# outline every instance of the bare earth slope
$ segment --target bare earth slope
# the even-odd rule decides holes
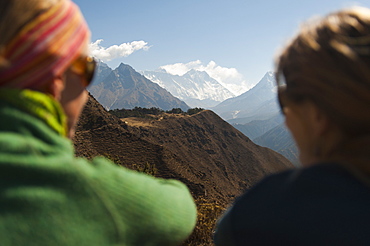
[[[148,119],[140,118],[132,118],[120,119],[110,114],[94,99],[90,97],[81,117],[74,140],[76,151],[76,155],[91,158],[98,155],[103,155],[111,158],[119,164],[129,167],[148,164],[158,169],[156,176],[167,178],[174,178],[182,181],[187,184],[196,198],[202,197],[210,201],[217,201],[223,204],[229,203],[233,198],[251,186],[261,178],[267,174],[288,168],[293,167],[289,161],[279,154],[269,149],[257,146],[245,136],[211,111],[204,111],[192,116],[166,114]]]

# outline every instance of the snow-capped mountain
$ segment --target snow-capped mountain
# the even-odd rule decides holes
[[[158,70],[156,71],[145,71],[141,72],[146,78],[156,83],[167,90],[176,97],[186,102],[190,107],[200,107],[207,108],[212,107],[227,99],[236,96],[224,87],[217,81],[209,76],[206,72],[202,71],[191,70],[183,75],[182,76],[169,74],[164,70]]]
[[[170,110],[173,108],[180,108],[185,111],[190,107],[185,103],[172,95],[166,90],[146,78],[137,72],[130,66],[122,63],[114,70],[110,69],[106,64],[99,62],[97,73],[92,84],[88,89],[91,94],[107,109],[131,109],[135,107],[142,107],[149,108],[154,107],[166,110]]]
[[[237,119],[245,119],[244,123],[254,120],[262,120],[267,119],[279,112],[276,93],[277,89],[273,72],[267,72],[257,85],[248,91],[237,97],[226,100],[215,107],[213,109],[217,114],[226,120]],[[233,123],[237,123],[234,120]]]

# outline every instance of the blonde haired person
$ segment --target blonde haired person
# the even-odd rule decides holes
[[[190,234],[194,227],[196,218],[196,207],[186,186],[178,181],[158,179],[119,167],[103,158],[94,159],[90,162],[84,159],[74,157],[73,145],[68,137],[73,136],[75,125],[87,98],[86,86],[91,82],[95,66],[94,60],[88,57],[89,29],[77,6],[69,0],[0,0],[0,209],[0,237],[2,246],[19,245],[100,245],[178,245]]]
[[[218,223],[215,235],[216,246],[227,245],[360,245],[370,245],[370,147],[370,10],[362,7],[354,7],[333,13],[304,25],[296,37],[287,45],[278,58],[276,72],[279,99],[286,124],[292,134],[299,149],[302,168],[278,174],[268,177],[238,199]]]

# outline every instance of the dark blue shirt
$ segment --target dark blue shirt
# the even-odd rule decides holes
[[[336,164],[320,164],[309,168],[288,171],[267,177],[245,194],[236,200],[234,204],[218,223],[214,237],[216,246],[263,245],[351,245],[370,245],[370,187],[362,183],[344,168]]]

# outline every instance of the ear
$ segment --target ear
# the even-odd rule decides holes
[[[324,135],[329,131],[330,127],[330,121],[326,114],[313,103],[312,102],[308,102],[306,103],[307,113],[307,117],[309,120],[312,127],[312,132],[316,137],[320,137]]]
[[[55,78],[54,78],[52,82],[47,86],[46,91],[48,93],[54,97],[57,101],[60,101],[62,93],[65,87],[65,83],[63,78],[61,77],[63,76],[59,76]]]

